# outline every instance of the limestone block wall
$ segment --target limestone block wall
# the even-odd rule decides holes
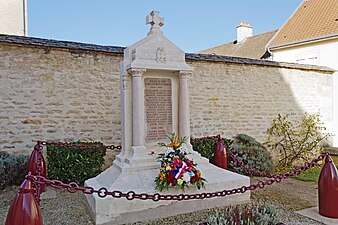
[[[266,130],[270,127],[272,120],[276,117],[278,113],[285,114],[289,113],[295,116],[301,116],[304,112],[315,113],[320,112],[323,120],[329,131],[331,131],[332,125],[332,74],[319,71],[257,65],[214,62],[191,61],[190,64],[194,69],[194,74],[189,84],[191,105],[190,109],[191,113],[191,132],[193,136],[198,137],[202,136],[220,134],[229,139],[239,133],[244,133],[254,137],[260,141],[264,141],[266,137]]]
[[[106,144],[120,144],[120,103],[119,80],[119,64],[121,60],[120,55],[107,54],[91,52],[44,48],[37,48],[26,46],[0,45],[0,140],[0,150],[19,152],[31,151],[34,144],[33,140],[67,141],[88,140],[100,141]]]
[[[0,43],[0,150],[17,153],[27,153],[31,151],[34,144],[33,140],[62,141],[75,141],[79,140],[100,141],[106,144],[119,144],[121,139],[120,98],[119,77],[120,63],[123,58],[122,50],[116,53],[36,46]],[[230,138],[238,133],[244,133],[252,136],[263,142],[265,138],[265,133],[276,113],[300,115],[305,111],[312,113],[321,112],[328,128],[332,125],[332,72],[324,69],[310,69],[294,66],[290,68],[282,66],[254,63],[239,63],[228,61],[219,62],[187,59],[188,63],[194,68],[194,72],[189,81],[190,97],[191,132],[194,137],[221,134],[225,137]]]

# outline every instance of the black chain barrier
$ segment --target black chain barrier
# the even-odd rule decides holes
[[[269,173],[261,172],[249,167],[250,166],[245,165],[245,163],[237,158],[233,152],[232,152],[227,148],[226,147],[227,153],[234,161],[235,161],[237,165],[243,168],[251,174],[258,177],[266,177],[270,178],[274,176],[274,175]],[[201,138],[195,139],[192,138],[191,141],[193,143],[200,143],[205,141],[214,140],[218,140],[218,141],[222,140],[220,135],[215,135],[217,136],[209,136]]]
[[[108,146],[102,145],[94,145],[76,144],[67,143],[57,142],[50,142],[42,141],[39,143],[43,146],[53,146],[66,147],[71,148],[88,149],[88,148],[95,149],[102,149],[115,150],[113,149],[121,150],[122,148],[122,146],[120,145],[106,145]]]
[[[237,165],[243,168],[251,174],[258,177],[266,177],[270,178],[274,176],[275,176],[275,175],[263,172],[261,172],[249,167],[250,166],[245,165],[243,161],[242,161],[237,158],[236,157],[231,151],[227,149],[227,152],[230,157],[235,161]]]
[[[329,153],[322,153],[316,158],[309,162],[304,163],[304,165],[293,169],[291,171],[281,174],[276,174],[265,180],[261,180],[255,183],[248,186],[244,186],[228,190],[224,190],[215,192],[210,192],[194,194],[183,194],[165,195],[157,193],[152,194],[142,193],[136,193],[133,191],[125,192],[114,190],[116,191],[110,191],[106,188],[102,187],[98,189],[88,186],[81,186],[75,182],[65,183],[59,180],[49,180],[42,176],[28,174],[26,178],[37,184],[44,184],[48,185],[57,189],[66,189],[69,193],[74,193],[81,190],[85,194],[91,194],[96,193],[99,197],[103,198],[109,196],[116,198],[125,198],[128,200],[138,199],[141,200],[151,200],[155,201],[166,200],[175,200],[179,201],[186,200],[201,199],[227,196],[241,193],[245,193],[247,191],[252,191],[258,188],[262,189],[263,188],[274,183],[278,183],[285,179],[298,175],[302,172],[314,166],[319,162],[323,160]],[[45,145],[50,143],[43,142],[40,144]],[[65,144],[61,144],[61,146],[65,146]]]
[[[52,142],[40,141],[38,140],[36,145],[34,146],[34,150],[39,152],[36,162],[37,166],[36,167],[36,179],[33,179],[32,182],[33,195],[38,204],[40,204],[41,198],[41,184],[49,184],[44,182],[46,179],[42,175],[42,161],[43,153],[42,155],[43,146],[57,146],[70,148],[89,149],[87,148],[96,149],[100,149],[115,150],[113,149],[121,150],[123,146],[117,145],[107,145],[109,146],[101,145],[92,145],[76,144],[57,142]],[[31,177],[35,176],[29,173],[26,177]],[[70,182],[71,185],[76,182]],[[50,186],[54,187],[53,185]]]

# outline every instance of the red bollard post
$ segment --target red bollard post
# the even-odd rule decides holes
[[[28,171],[26,172],[31,172],[33,176],[34,175],[38,175],[41,176],[46,177],[46,165],[42,152],[42,147],[39,141],[38,142],[35,146],[33,151],[32,152],[28,161]],[[41,192],[45,191],[45,184],[41,184],[40,186],[40,190]]]
[[[322,168],[318,183],[319,210],[319,214],[326,217],[334,218],[338,218],[338,176],[337,169],[333,162],[332,158],[328,155],[327,155],[325,159],[325,163]]]
[[[224,169],[227,169],[227,153],[225,145],[222,139],[219,136],[219,139],[217,143],[216,144],[214,152],[214,163],[215,165]]]
[[[26,178],[20,187],[19,191],[16,195],[8,212],[5,225],[42,225],[42,218],[39,207],[33,195],[32,190],[32,181],[28,178]]]

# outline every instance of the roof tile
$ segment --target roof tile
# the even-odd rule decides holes
[[[265,53],[266,51],[265,47],[266,45],[277,31],[278,30],[275,30],[268,32],[250,37],[248,38],[244,41],[240,43],[232,42],[205,50],[198,52],[200,53],[209,54],[224,55],[237,57],[241,57],[257,59],[261,59]]]
[[[271,48],[286,45],[303,41],[308,41],[320,38],[332,36],[338,36],[338,0],[305,0],[297,9],[294,13],[288,20],[268,45]]]

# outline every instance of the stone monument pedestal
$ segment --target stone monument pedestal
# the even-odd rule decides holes
[[[160,28],[164,23],[164,19],[159,17],[158,12],[152,11],[147,18],[147,23],[152,26],[147,36],[124,50],[124,59],[121,65],[120,77],[121,81],[120,87],[121,91],[122,150],[111,167],[96,177],[86,181],[84,185],[99,189],[103,187],[110,191],[121,191],[125,193],[132,191],[138,194],[146,193],[151,194],[156,193],[154,181],[160,170],[160,165],[156,160],[156,155],[150,153],[154,151],[160,151],[156,146],[158,142],[167,142],[166,136],[175,133],[180,137],[187,137],[187,151],[193,153],[187,157],[198,164],[197,169],[201,171],[202,177],[207,180],[205,189],[197,190],[194,186],[184,192],[190,194],[208,192],[214,192],[247,186],[251,183],[249,178],[219,168],[209,163],[196,152],[192,151],[189,141],[190,137],[189,94],[188,80],[193,74],[193,68],[185,63],[185,53],[164,36]],[[114,198],[110,196],[101,198],[95,194],[86,195],[94,221],[98,224],[120,224],[171,216],[220,206],[245,203],[250,200],[250,191],[245,193],[199,200],[192,200],[174,201],[162,200],[155,202],[151,200],[128,200],[124,198]],[[170,188],[170,190],[162,194],[183,194],[179,188]]]
[[[95,222],[98,225],[122,224],[167,217],[175,215],[217,207],[247,203],[250,201],[250,190],[245,193],[207,199],[194,200],[172,201],[163,200],[155,202],[151,200],[141,200],[135,199],[130,201],[125,198],[113,198],[109,196],[104,198],[97,197],[97,194],[85,195],[90,206],[91,212]],[[118,190],[124,192],[133,191],[138,194],[143,193],[152,194],[156,193],[154,180],[159,172],[159,164],[152,169],[144,167],[140,167],[136,170],[131,168],[121,168],[115,164],[97,177],[86,181],[85,185],[94,187],[96,189],[105,187],[110,191]],[[227,190],[249,185],[250,181],[249,177],[237,174],[217,167],[208,163],[199,163],[197,167],[202,173],[202,175],[207,181],[204,188],[199,190],[193,186],[183,191],[177,188],[170,188],[169,191],[164,191],[159,194],[189,194]]]

